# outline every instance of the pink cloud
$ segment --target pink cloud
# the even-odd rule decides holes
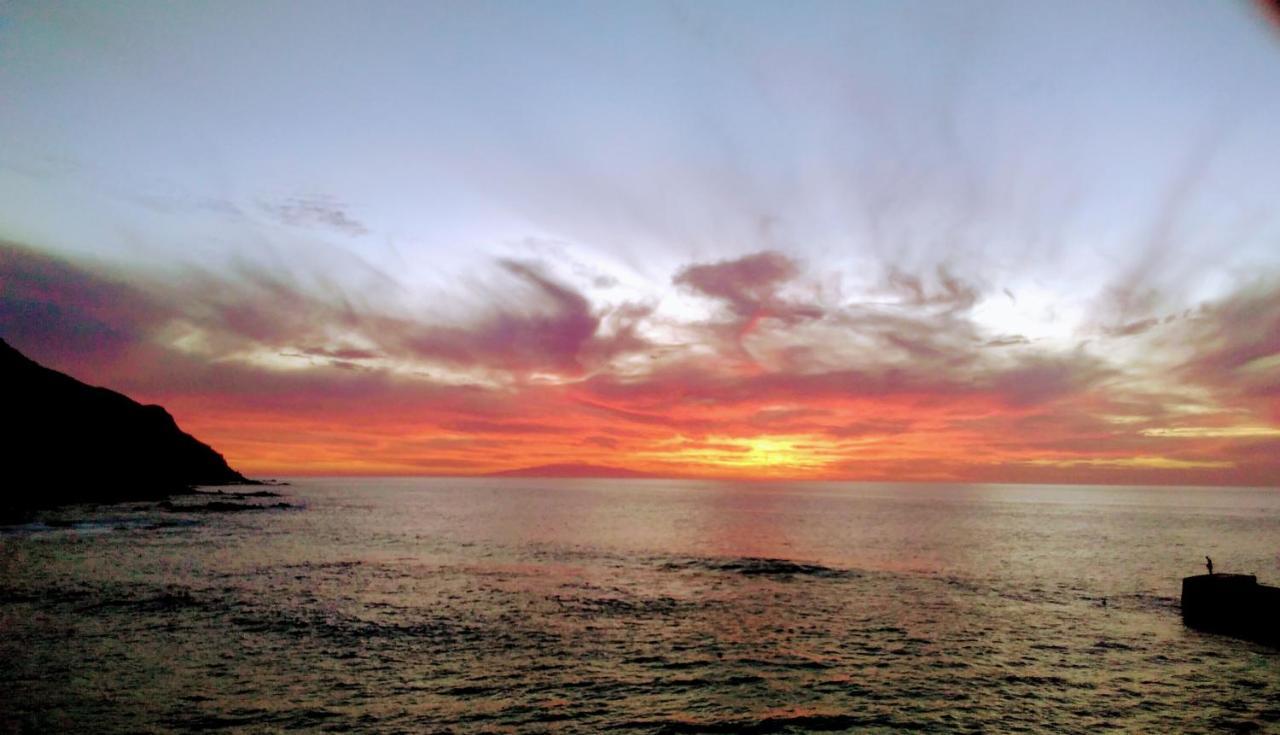
[[[916,279],[897,273],[898,303],[802,303],[805,276],[796,263],[774,252],[682,268],[675,282],[722,304],[720,321],[677,325],[691,343],[654,342],[652,304],[597,305],[535,264],[503,260],[472,310],[455,309],[451,322],[387,311],[364,294],[314,286],[316,280],[239,268],[230,278],[190,270],[169,281],[121,276],[14,246],[0,247],[0,334],[46,364],[168,406],[185,426],[252,471],[379,472],[479,472],[525,464],[617,464],[646,471],[711,474],[728,470],[690,464],[699,452],[746,458],[754,437],[785,436],[791,452],[812,452],[819,476],[898,479],[1254,482],[1277,476],[1275,437],[1215,434],[1207,428],[1276,421],[1278,388],[1274,358],[1280,351],[1280,289],[1261,281],[1158,330],[1133,330],[1132,339],[1150,340],[1154,358],[1181,350],[1158,386],[1140,387],[1130,367],[1082,347],[1064,350],[1019,340],[991,350],[991,340],[968,315],[974,288],[952,278]],[[1181,386],[1206,388],[1223,403],[1190,416],[1170,409],[1184,399]],[[440,365],[503,376],[499,383],[432,378]],[[183,326],[201,329],[201,350],[179,349],[170,339]],[[241,358],[264,351],[297,362],[288,370]],[[742,338],[748,332],[757,361],[744,371]]]

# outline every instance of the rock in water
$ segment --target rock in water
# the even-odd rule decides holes
[[[1217,573],[1183,578],[1181,604],[1184,621],[1188,626],[1213,632],[1222,633],[1271,645],[1280,645],[1280,588],[1257,584],[1256,576],[1252,575]]]
[[[162,406],[141,404],[117,392],[88,385],[65,374],[40,366],[0,339],[0,384],[3,390],[4,421],[3,488],[0,492],[0,515],[72,502],[110,502],[159,498],[198,485],[241,484],[251,482],[230,467],[219,453],[180,429],[172,417]]]

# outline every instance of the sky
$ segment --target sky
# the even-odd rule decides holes
[[[0,1],[0,336],[39,362],[167,409],[246,474],[479,474],[540,465],[612,467],[665,476],[896,481],[1278,485],[1280,477],[1280,27],[1260,3],[1240,2],[652,2],[38,2]]]

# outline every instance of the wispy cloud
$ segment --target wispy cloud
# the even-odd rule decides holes
[[[262,202],[260,208],[279,223],[297,227],[325,228],[352,236],[368,235],[369,231],[364,224],[350,215],[345,204],[331,197],[321,196],[303,197],[299,196],[272,202]]]
[[[719,305],[715,317],[675,322],[649,305],[598,303],[535,261],[495,260],[490,276],[450,307],[416,314],[323,277],[241,265],[224,273],[190,270],[118,277],[103,269],[8,244],[0,249],[0,326],[6,339],[48,364],[171,406],[181,419],[249,469],[275,471],[471,472],[528,464],[585,462],[676,474],[750,474],[753,461],[773,473],[820,477],[1037,481],[1265,482],[1280,469],[1276,444],[1280,287],[1259,279],[1175,322],[1110,339],[1143,341],[1144,360],[1121,359],[1102,346],[1040,343],[990,332],[971,315],[973,287],[945,272],[893,276],[886,300],[850,300],[812,288],[817,278],[797,262],[772,251],[727,261],[686,264],[671,275],[676,284]]]

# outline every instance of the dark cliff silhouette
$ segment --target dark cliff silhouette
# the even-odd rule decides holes
[[[119,393],[103,388],[91,386],[34,362],[0,339],[0,385],[3,391],[3,433],[0,469],[4,489],[0,491],[0,515],[67,503],[155,499],[199,485],[254,484],[230,467],[220,453],[181,430],[163,406],[143,405]]]

